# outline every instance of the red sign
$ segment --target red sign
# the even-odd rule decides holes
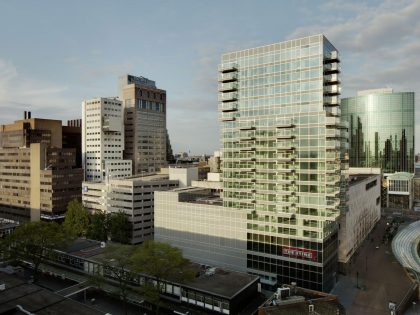
[[[286,256],[302,259],[310,260],[315,261],[317,260],[317,251],[308,249],[292,247],[287,246],[283,246],[282,249],[282,254]]]

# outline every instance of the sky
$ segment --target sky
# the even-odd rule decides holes
[[[340,52],[342,72],[342,97],[354,96],[358,90],[386,87],[391,87],[398,91],[415,91],[418,109],[420,101],[420,0],[367,1],[267,0],[176,0],[158,0],[152,1],[132,0],[110,1],[106,0],[38,1],[0,1],[0,124],[23,118],[23,110],[30,110],[33,117],[37,117],[67,120],[81,117],[81,102],[85,99],[118,95],[118,77],[126,73],[143,76],[156,81],[158,88],[167,90],[167,124],[174,153],[189,152],[193,154],[212,153],[219,148],[219,125],[217,111],[217,68],[222,53],[283,41],[288,39],[324,33]],[[420,126],[420,110],[416,110],[417,131]],[[420,137],[416,137],[416,152],[420,152]]]

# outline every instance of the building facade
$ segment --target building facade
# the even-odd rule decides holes
[[[411,210],[413,207],[414,191],[413,184],[414,178],[414,174],[405,172],[397,172],[387,177],[387,208],[394,208],[404,210]]]
[[[359,92],[357,97],[342,98],[342,119],[349,123],[349,162],[351,167],[376,167],[381,168],[383,173],[406,172],[414,173],[414,161],[415,101],[414,92],[395,92],[391,89],[368,90]]]
[[[82,169],[76,166],[76,148],[63,148],[63,134],[61,121],[35,118],[29,118],[26,112],[24,119],[16,121],[9,125],[0,125],[0,217],[20,222],[35,221],[42,219],[50,220],[63,219],[66,211],[68,202],[74,199],[81,199],[81,186],[83,175]]]
[[[162,167],[167,166],[167,143],[168,139],[166,125],[166,91],[157,88],[155,82],[146,78],[129,75],[125,75],[120,78],[120,93],[124,108],[125,140],[125,158],[132,160],[133,170],[133,174],[148,174],[157,172]]]
[[[206,265],[245,272],[247,271],[246,260],[246,213],[241,211],[232,211],[224,207],[219,193],[214,193],[215,189],[208,184],[208,188],[192,187],[179,188],[169,191],[155,192],[155,240],[165,242],[182,249],[183,256],[194,262]],[[206,184],[210,182],[197,182]]]
[[[132,232],[131,243],[136,244],[153,239],[154,233],[154,195],[156,191],[173,189],[178,187],[178,180],[169,180],[168,176],[162,175],[151,175],[140,177],[132,177],[121,179],[112,179],[102,182],[83,182],[83,203],[87,210],[92,212],[99,211],[107,213],[114,213],[123,212],[132,224]]]
[[[124,142],[124,131],[122,103],[118,100],[114,98],[97,98],[83,101],[82,106],[82,126],[83,130],[82,135],[82,161],[85,181],[103,181],[106,179],[127,177],[132,175],[132,166],[131,160],[123,160]]]
[[[317,290],[329,291],[334,286],[337,263],[337,221],[341,206],[345,207],[345,180],[339,171],[346,168],[346,124],[340,121],[340,69],[338,51],[322,34],[265,46],[224,54],[219,67],[219,110],[221,125],[223,173],[223,203],[225,208],[235,213],[240,212],[247,215],[247,272],[261,276],[261,282],[270,287],[295,282],[300,286]]]
[[[379,220],[381,216],[381,183],[382,179],[381,172],[379,168],[373,170],[360,168],[355,169],[349,168],[350,179],[348,193],[348,210],[342,213],[339,219],[339,231],[338,235],[339,243],[338,254],[339,270],[344,273],[347,273],[349,264],[353,256]]]

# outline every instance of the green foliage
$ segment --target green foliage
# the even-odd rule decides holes
[[[90,223],[87,232],[87,238],[102,241],[107,241],[108,237],[108,215],[103,212],[97,212],[90,215]]]
[[[68,244],[72,237],[63,230],[61,226],[54,222],[49,222],[40,221],[36,222],[31,222],[17,227],[5,240],[10,256],[15,259],[23,261],[27,261],[33,264],[34,272],[34,279],[36,282],[39,266],[47,257],[52,249],[60,248]]]
[[[183,257],[181,252],[179,249],[168,244],[156,241],[145,241],[142,245],[137,248],[132,257],[133,269],[138,272],[147,274],[158,279],[165,279],[175,281],[186,281],[192,277],[191,270],[191,265],[189,261]]]
[[[68,205],[64,223],[63,224],[64,229],[69,233],[71,233],[76,237],[82,236],[86,236],[88,230],[89,224],[89,214],[81,202],[74,200],[70,201]]]
[[[137,247],[134,253],[131,257],[132,269],[137,272],[146,274],[155,278],[156,284],[150,281],[145,283],[141,286],[139,291],[143,296],[157,307],[156,311],[157,315],[162,304],[160,298],[160,294],[164,288],[161,279],[170,280],[178,282],[187,282],[193,279],[195,273],[191,266],[191,262],[183,257],[180,250],[165,243],[154,241],[145,241],[142,245]]]
[[[128,221],[127,216],[122,212],[117,213],[113,213],[109,215],[109,228],[110,236],[112,241],[117,242],[124,244],[129,244],[132,234],[132,224]]]

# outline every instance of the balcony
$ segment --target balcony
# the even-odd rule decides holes
[[[291,131],[292,130],[284,129],[285,130],[281,129],[280,129],[277,133],[276,138],[279,139],[293,139],[294,137],[294,136]]]
[[[340,130],[336,129],[326,129],[326,137],[329,138],[337,138],[341,137],[341,133]]]
[[[232,116],[227,116],[229,117],[222,117],[221,120],[223,122],[235,121],[236,119],[236,118]]]
[[[341,111],[340,107],[325,107],[325,110],[329,115],[334,116],[339,116],[341,115]]]
[[[219,76],[219,82],[226,82],[237,81],[238,77],[238,73],[236,72],[228,72],[226,73],[220,73]]]
[[[236,82],[230,82],[228,83],[223,83],[219,84],[219,92],[226,92],[237,91],[238,89],[238,83]]]
[[[280,119],[276,121],[276,128],[293,128],[294,126],[291,119]]]
[[[341,104],[341,99],[337,96],[327,96],[325,97],[324,98],[324,106],[337,106]]]
[[[336,84],[340,82],[339,77],[337,73],[335,73],[328,75],[324,76],[324,82],[328,84],[334,84],[334,83]]]
[[[337,53],[337,51],[333,51],[329,53],[324,56],[325,60],[325,61],[329,62],[334,61],[339,61],[338,51]]]
[[[219,107],[222,112],[228,112],[237,111],[238,109],[238,103],[236,102],[229,102],[225,103],[221,103],[220,102]]]
[[[238,149],[241,151],[254,151],[256,150],[255,145],[249,144],[251,145],[243,146],[239,147]]]
[[[324,72],[325,74],[338,73],[340,72],[340,68],[339,63],[335,62],[333,62],[324,65]]]
[[[230,102],[237,101],[238,99],[238,93],[236,92],[230,92],[228,93],[220,93],[218,98],[219,102]]]
[[[340,122],[340,119],[336,117],[326,117],[325,122],[326,126],[337,126],[335,127],[339,126]]]
[[[326,194],[329,195],[335,196],[340,193],[340,188],[338,187],[327,187],[326,190]]]
[[[326,172],[329,173],[334,173],[340,171],[340,164],[331,163],[327,163],[326,166]]]
[[[324,86],[324,95],[336,95],[340,94],[341,90],[339,86],[337,85],[327,85],[329,86]]]
[[[243,157],[240,157],[237,159],[236,158],[232,160],[239,160],[239,161],[242,162],[256,161],[256,160],[255,156],[247,156]]]
[[[238,65],[235,63],[229,62],[231,63],[228,63],[220,64],[218,68],[219,72],[224,73],[233,72],[238,70]]]
[[[335,198],[331,199],[327,199],[326,204],[327,208],[337,208],[340,204],[340,199],[338,198]]]
[[[333,140],[331,141],[326,141],[325,144],[326,148],[332,150],[336,150],[340,149],[340,141]]]
[[[348,129],[349,127],[349,122],[347,121],[343,121],[345,120],[341,121],[338,125],[338,127],[344,129]]]
[[[293,145],[293,143],[289,141],[284,141],[280,142],[277,142],[277,150],[280,151],[288,151],[293,150],[296,148]]]
[[[254,122],[246,121],[245,122],[241,122],[239,125],[239,129],[242,130],[255,130],[255,125],[254,125],[255,123]]]

